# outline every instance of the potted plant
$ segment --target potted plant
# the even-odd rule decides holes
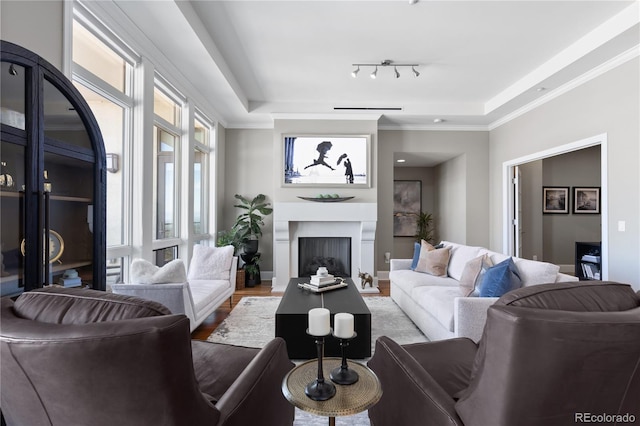
[[[239,239],[242,243],[245,254],[253,255],[258,252],[258,239],[262,234],[261,226],[264,226],[264,217],[270,215],[273,211],[264,194],[259,194],[251,200],[235,193],[235,198],[239,200],[240,204],[233,205],[245,211],[237,217],[235,226],[233,227],[237,229]]]
[[[432,214],[425,212],[421,212],[416,214],[417,218],[417,225],[415,238],[417,242],[424,240],[430,243],[433,236],[433,230],[432,226],[433,220]]]
[[[260,271],[259,266],[260,260],[259,256],[254,256],[249,263],[244,264],[244,269],[246,276],[246,287],[253,287],[261,283]]]
[[[228,230],[218,231],[218,236],[215,244],[219,247],[230,245],[234,246],[234,255],[238,253],[239,250],[242,245],[242,242],[237,229],[235,226]]]

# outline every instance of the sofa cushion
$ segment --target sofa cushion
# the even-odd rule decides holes
[[[436,249],[431,245],[423,240],[421,244],[419,259],[415,271],[425,273],[436,276],[447,276],[447,267],[449,262],[450,252],[450,248],[448,247]]]
[[[522,287],[527,286],[548,283],[555,283],[560,267],[550,263],[518,258],[514,258],[515,264],[519,272],[520,277],[522,281]]]
[[[396,270],[390,272],[389,277],[393,284],[405,292],[406,294],[411,295],[414,288],[424,286],[436,286],[453,287],[458,288],[459,282],[449,277],[437,277],[427,274],[417,273],[410,270]]]
[[[459,287],[427,286],[414,288],[412,295],[413,300],[422,308],[431,315],[448,331],[454,332],[454,299],[461,296]]]
[[[447,272],[449,276],[459,281],[462,277],[462,273],[467,262],[475,258],[481,254],[482,247],[467,246],[445,241],[441,242],[446,247],[450,247],[451,251],[449,263]]]
[[[230,287],[230,282],[227,280],[189,280],[189,287],[194,307],[196,313],[202,312],[205,307],[219,298],[224,291]]]
[[[419,260],[421,245],[421,243],[415,242],[414,243],[414,253],[412,258],[411,269],[411,270],[415,270],[417,266]]]
[[[222,247],[212,247],[196,244],[193,251],[188,273],[188,277],[189,281],[194,280],[229,280],[232,261],[233,261],[234,247],[230,245]]]
[[[484,275],[480,288],[480,297],[499,297],[510,291],[521,287],[522,283],[516,266],[512,258],[508,258],[508,259],[488,269]]]
[[[21,294],[15,302],[13,309],[18,316],[27,319],[41,322],[57,324],[82,324],[166,315],[172,314],[168,308],[156,302],[135,297],[87,289],[73,288],[48,287]]]
[[[577,282],[543,284],[525,288],[504,295],[497,301],[495,305],[504,305],[533,308],[580,312],[610,312],[631,310],[640,306],[640,296],[635,294],[630,285],[615,282],[601,281]]]
[[[478,296],[480,292],[479,290],[482,279],[487,269],[494,265],[487,254],[483,254],[471,260],[466,264],[459,282],[461,292],[463,297],[474,296]]]
[[[187,278],[184,263],[181,259],[175,259],[160,267],[146,260],[137,258],[133,260],[130,266],[130,278],[132,284],[152,284],[181,283],[186,282]]]

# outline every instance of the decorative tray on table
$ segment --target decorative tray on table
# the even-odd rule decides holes
[[[328,196],[316,197],[306,197],[298,196],[298,198],[309,201],[320,202],[339,202],[349,200],[355,198],[352,196],[346,197],[332,196],[326,195]]]

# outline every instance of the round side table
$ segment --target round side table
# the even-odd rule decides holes
[[[335,384],[336,390],[336,396],[326,401],[314,401],[305,394],[305,386],[317,378],[318,366],[318,360],[314,359],[303,363],[290,371],[283,380],[282,391],[286,399],[297,408],[316,415],[329,417],[329,426],[335,426],[335,417],[353,415],[368,409],[379,401],[382,395],[382,390],[380,382],[374,372],[364,365],[350,360],[349,367],[358,373],[360,379],[352,385],[343,385]],[[341,358],[331,358],[323,358],[323,371],[329,371],[341,365]],[[331,381],[327,376],[325,380]]]

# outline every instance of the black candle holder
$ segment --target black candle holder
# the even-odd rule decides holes
[[[352,337],[348,338],[338,338],[340,341],[342,360],[341,366],[336,368],[331,371],[330,375],[330,379],[335,383],[342,385],[350,385],[356,383],[359,379],[357,372],[353,370],[348,368],[345,348],[349,345],[349,341],[353,340],[357,335],[355,331]]]
[[[336,393],[335,385],[330,382],[325,382],[323,371],[323,365],[322,361],[323,355],[324,338],[331,335],[331,331],[327,336],[312,336],[316,339],[315,341],[317,348],[318,371],[316,380],[308,384],[305,389],[305,394],[311,399],[315,401],[325,401],[331,399]],[[309,334],[309,330],[307,328],[307,334]]]

